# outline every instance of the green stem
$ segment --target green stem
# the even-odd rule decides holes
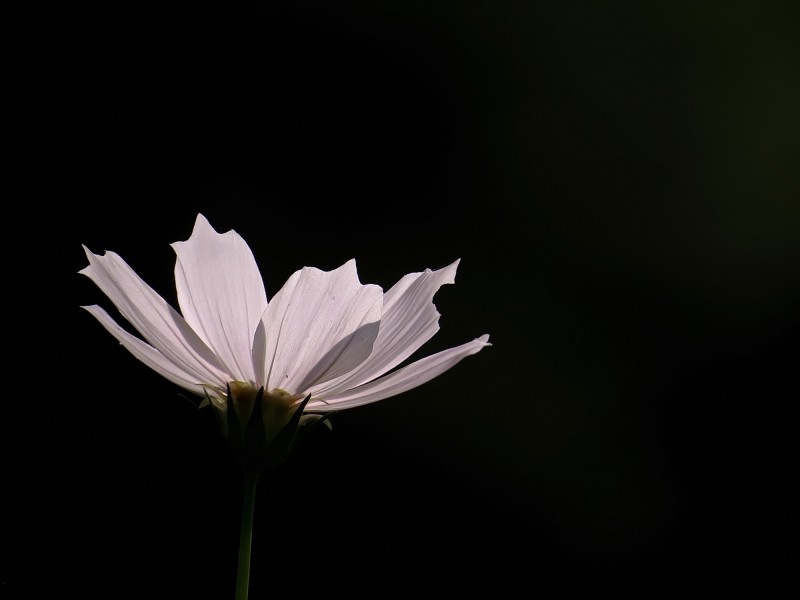
[[[245,468],[244,475],[244,483],[243,504],[240,537],[236,591],[236,600],[247,600],[249,585],[250,561],[252,538],[254,503],[256,487],[261,471]]]

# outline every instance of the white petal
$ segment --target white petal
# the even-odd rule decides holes
[[[171,244],[177,255],[175,270],[178,302],[185,320],[222,361],[233,379],[254,382],[255,376],[251,354],[254,334],[267,305],[267,299],[261,276],[252,253],[245,241],[233,230],[221,235],[215,231],[203,215],[198,214],[190,240]]]
[[[253,341],[252,358],[254,369],[254,379],[253,383],[256,387],[260,387],[266,384],[266,331],[263,321],[260,320],[257,326]]]
[[[140,332],[147,342],[157,350],[169,361],[191,375],[196,381],[215,380],[225,380],[224,373],[217,358],[177,312],[159,295],[142,280],[136,274],[116,253],[108,252],[101,256],[92,254],[84,245],[85,252],[90,264],[79,272],[90,278],[110,299],[122,315]]]
[[[383,294],[379,286],[361,284],[358,279],[355,261],[351,260],[336,270],[328,272],[308,267],[294,273],[268,305],[263,320],[266,337],[267,377],[268,389],[278,387],[294,393],[302,393],[311,385],[334,378],[351,370],[369,356],[379,329]]]
[[[225,382],[217,381],[198,381],[193,375],[167,359],[157,350],[143,341],[127,332],[116,323],[105,310],[96,305],[82,307],[95,317],[107,331],[119,341],[133,356],[165,378],[190,392],[201,396],[205,396],[204,387],[200,384],[221,386]]]
[[[438,376],[454,366],[464,358],[477,353],[483,348],[490,345],[487,334],[465,344],[438,353],[419,360],[405,367],[359,387],[329,397],[324,394],[318,399],[312,397],[305,410],[310,411],[327,412],[360,406],[395,396],[423,384]]]
[[[438,324],[440,315],[432,301],[434,296],[443,284],[454,284],[456,271],[460,260],[456,260],[450,266],[434,271],[428,269],[423,273],[414,273],[405,276],[385,294],[379,333],[370,356],[354,370],[336,380],[325,385],[325,392],[334,396],[337,392],[353,388],[377,378],[400,364],[408,358],[435,334],[439,328]]]

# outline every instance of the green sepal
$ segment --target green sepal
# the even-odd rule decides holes
[[[265,431],[263,424],[262,405],[264,393],[263,385],[258,391],[255,398],[255,403],[244,432],[243,441],[244,450],[257,453],[267,445]]]
[[[311,398],[311,394],[308,394],[297,408],[289,421],[280,431],[275,437],[271,445],[279,447],[284,446],[287,452],[291,450],[294,445],[294,440],[300,419],[303,414],[303,410]]]
[[[322,424],[326,425],[329,430],[333,428],[330,422],[330,417],[335,414],[336,410],[331,412],[323,413],[320,417],[299,429],[293,441],[292,447],[296,446],[311,430]]]
[[[224,432],[228,440],[235,447],[237,451],[241,451],[243,443],[243,430],[236,412],[229,384],[226,384],[227,397],[226,400],[226,429]]]
[[[303,414],[303,410],[310,400],[311,394],[307,395],[294,411],[290,419],[272,440],[271,442],[266,442],[262,419],[262,414],[260,403],[263,397],[263,387],[259,392],[257,400],[257,409],[255,406],[245,434],[245,442],[240,451],[240,462],[247,469],[258,471],[273,467],[287,460],[300,438],[306,431],[308,427],[298,427]]]
[[[300,426],[305,407],[312,397],[309,393],[296,408],[287,423],[269,442],[266,438],[266,432],[263,421],[263,406],[265,392],[263,386],[257,391],[252,410],[247,422],[242,423],[236,409],[230,385],[226,385],[227,394],[224,419],[218,411],[213,411],[222,431],[235,453],[239,461],[246,469],[256,472],[275,466],[287,460],[291,452],[304,437],[319,424],[324,424],[330,427],[328,420],[334,412],[325,413],[309,423]]]

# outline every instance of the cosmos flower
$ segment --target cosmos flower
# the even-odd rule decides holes
[[[144,364],[178,386],[212,404],[225,436],[242,452],[269,458],[266,462],[282,461],[292,446],[296,431],[327,413],[375,402],[406,392],[444,373],[463,359],[490,345],[486,334],[460,345],[400,366],[438,331],[440,314],[431,300],[442,285],[453,283],[459,260],[443,268],[405,275],[385,293],[380,286],[360,283],[354,259],[329,272],[306,266],[294,273],[269,302],[258,267],[248,244],[233,230],[220,235],[200,213],[188,240],[171,244],[176,254],[175,276],[180,313],[143,281],[119,255],[110,251],[98,256],[83,246],[90,264],[80,271],[96,284],[141,337],[124,330],[100,305],[84,306],[119,343]]]

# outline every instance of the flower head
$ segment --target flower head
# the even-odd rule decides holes
[[[141,337],[129,333],[98,305],[84,307],[136,358],[178,386],[205,399],[214,407],[225,437],[246,456],[270,456],[270,462],[283,460],[295,441],[300,426],[331,412],[375,402],[415,388],[448,370],[464,358],[490,345],[486,334],[464,344],[428,356],[397,368],[438,331],[439,314],[431,299],[443,284],[453,283],[459,260],[444,268],[406,275],[385,293],[379,286],[359,282],[354,259],[329,272],[307,267],[295,272],[269,302],[259,270],[249,246],[234,230],[218,234],[201,213],[188,240],[171,244],[177,256],[175,272],[179,313],[137,275],[119,255],[110,251],[98,256],[84,247],[90,265],[80,271],[98,286]]]

